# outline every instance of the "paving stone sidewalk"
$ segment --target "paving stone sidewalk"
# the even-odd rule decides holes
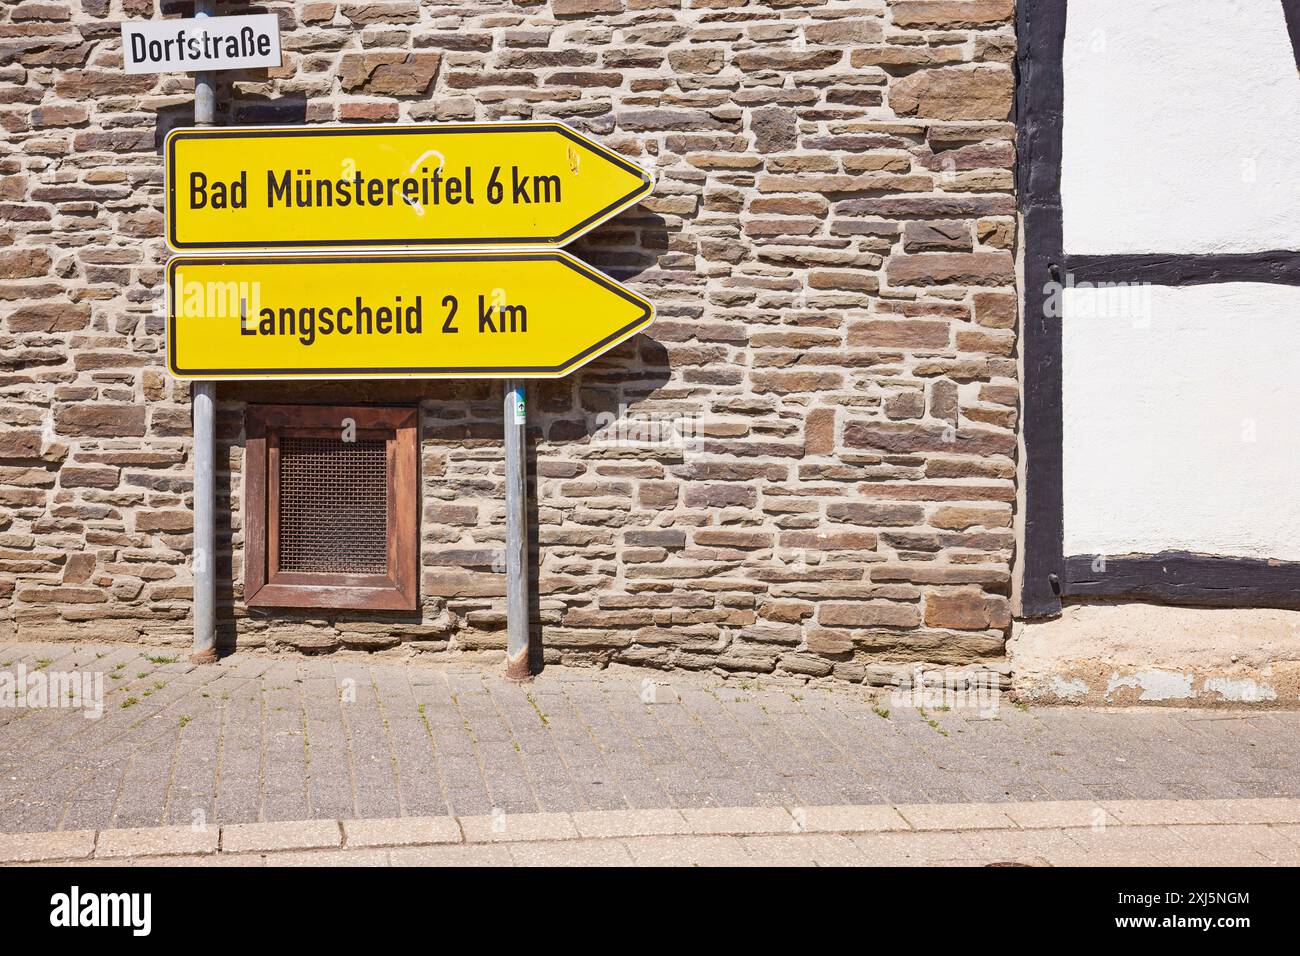
[[[873,700],[858,691],[723,681],[706,675],[549,668],[530,685],[511,685],[493,668],[350,657],[284,658],[241,652],[214,666],[192,667],[171,652],[123,645],[0,645],[0,672],[39,668],[46,674],[102,672],[107,697],[99,720],[67,708],[0,708],[0,832],[65,831],[267,821],[342,820],[669,808],[1225,799],[1300,796],[1300,713],[1283,711],[1021,708],[1004,703],[991,718],[972,710],[929,711]]]

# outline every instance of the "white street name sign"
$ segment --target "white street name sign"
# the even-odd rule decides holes
[[[259,14],[202,18],[125,22],[121,24],[125,72],[132,74],[148,73],[209,71],[269,67],[278,67],[281,63],[281,49],[277,15]]]

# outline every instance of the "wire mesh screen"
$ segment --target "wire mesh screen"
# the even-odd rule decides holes
[[[364,574],[384,574],[387,570],[387,511],[388,489],[386,443],[382,440],[358,440],[350,442],[329,438],[282,436],[279,443],[279,569],[283,571]]]

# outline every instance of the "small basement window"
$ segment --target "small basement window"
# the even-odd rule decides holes
[[[245,411],[245,604],[252,607],[415,609],[418,599],[418,411],[410,407],[251,405]]]

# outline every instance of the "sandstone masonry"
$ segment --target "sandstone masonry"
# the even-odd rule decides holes
[[[547,659],[888,681],[911,664],[1000,666],[1007,631],[1018,402],[1015,330],[1011,0],[566,0],[464,3],[267,1],[280,18],[286,59],[279,70],[218,75],[223,123],[561,119],[654,170],[658,186],[648,199],[570,248],[657,303],[651,330],[567,379],[530,386],[538,618]],[[0,620],[0,640],[95,639],[185,645],[189,639],[192,489],[188,388],[164,373],[161,136],[192,121],[192,79],[184,75],[128,76],[122,72],[118,22],[161,15],[152,0],[23,0],[0,8]],[[504,645],[503,500],[500,384],[473,382],[219,385],[219,591],[223,643],[248,646],[500,652]],[[422,608],[413,614],[251,611],[242,602],[243,407],[250,402],[418,402],[422,412]]]

